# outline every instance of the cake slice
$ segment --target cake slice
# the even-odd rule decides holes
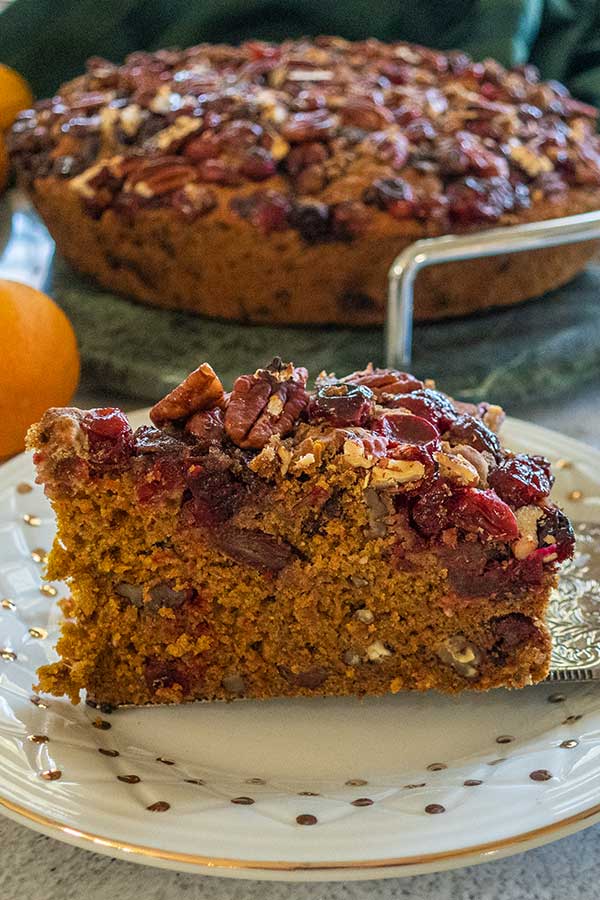
[[[498,406],[459,404],[406,372],[368,368],[340,379],[323,373],[309,392],[306,370],[275,359],[269,366],[238,378],[229,394],[206,362],[150,410],[152,424],[133,430],[119,409],[50,409],[30,431],[27,442],[57,518],[58,534],[48,562],[48,578],[66,580],[71,590],[58,647],[59,660],[39,670],[39,689],[77,701],[84,689],[90,703],[102,706],[305,695],[370,695],[431,688],[450,693],[527,685],[545,678],[552,644],[543,617],[559,563],[573,554],[573,532],[565,515],[548,499],[553,479],[547,459],[504,450],[496,434],[504,415]]]

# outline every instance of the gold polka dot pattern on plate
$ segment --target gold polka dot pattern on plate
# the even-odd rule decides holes
[[[98,748],[99,753],[108,757],[116,757],[120,756],[119,751],[107,748]]]
[[[544,769],[538,769],[540,770],[535,770],[530,773],[529,777],[531,780],[540,782],[549,780],[552,778],[552,774],[548,770]]]
[[[578,501],[583,499],[583,491],[576,489],[571,491],[567,494],[567,498],[572,501]]]
[[[127,775],[118,775],[116,779],[124,783],[131,784],[136,784],[141,782],[141,778],[134,774]]]
[[[48,637],[48,631],[42,628],[35,628],[33,627],[28,629],[29,634],[32,638],[39,639],[44,639]]]
[[[145,808],[152,812],[164,812],[170,810],[170,804],[165,801],[157,801]]]
[[[199,779],[184,779],[184,782],[190,784],[202,786],[206,784],[205,780]]]
[[[345,782],[346,786],[364,786],[368,784],[366,780],[358,778],[354,778],[348,780]]]
[[[482,784],[482,780],[476,779],[468,779],[463,782],[463,786],[469,787],[478,786]]]
[[[575,739],[568,739],[561,742],[560,747],[564,749],[571,749],[576,747],[579,745],[579,741]]]
[[[156,758],[156,761],[161,763],[165,765],[171,766],[175,765],[175,761],[160,756]]]
[[[231,799],[231,804],[242,805],[251,805],[255,803],[254,799],[250,797],[244,796],[239,796]]]
[[[505,744],[510,743],[515,740],[514,736],[510,735],[501,735],[496,738],[496,743],[501,744]]]
[[[16,610],[16,605],[12,599],[8,598],[3,598],[0,602],[0,608],[8,610]]]
[[[426,786],[426,782],[421,783],[409,784],[403,785],[404,789],[415,789],[422,788]]]
[[[444,806],[436,803],[431,803],[433,804],[428,804],[425,808],[425,812],[432,815],[444,813],[446,810]]]
[[[300,791],[299,793],[298,791],[298,796],[305,796],[316,797],[321,795],[317,792],[309,791]]]
[[[304,826],[310,826],[314,825],[318,823],[317,817],[311,814],[301,814],[296,817],[296,824]]]
[[[427,769],[429,771],[434,771],[432,772],[444,770],[447,768],[446,764],[439,762],[428,764]]]
[[[40,593],[45,596],[52,597],[57,597],[58,591],[53,585],[49,584],[42,584],[40,588]]]
[[[41,520],[39,516],[31,514],[26,513],[22,516],[24,523],[32,527],[37,527],[41,525]]]
[[[563,722],[562,724],[565,725],[573,724],[580,720],[583,716],[580,714],[574,714],[576,715],[571,715],[566,718]]]
[[[262,778],[258,777],[254,777],[246,779],[245,783],[247,784],[260,785],[266,785],[266,780]]]
[[[94,728],[101,730],[108,730],[112,728],[111,723],[99,717],[98,717],[91,723]]]
[[[0,648],[0,659],[4,660],[9,662],[17,660],[17,654],[13,651],[7,648]]]
[[[558,703],[566,701],[566,695],[558,693],[554,693],[549,695],[547,699],[549,703]]]
[[[39,744],[43,744],[48,742],[50,738],[46,735],[36,734],[31,734],[27,736],[27,740],[32,743]]]
[[[497,758],[488,762],[487,765],[491,766],[495,766],[500,764],[504,762],[506,758]]]
[[[358,798],[350,802],[352,806],[359,807],[367,807],[373,805],[374,801],[369,798]]]
[[[16,487],[17,493],[22,494],[27,494],[33,492],[33,487],[30,483],[26,482],[20,482]]]
[[[30,554],[32,559],[35,563],[42,564],[46,564],[48,560],[48,552],[43,548],[38,547],[33,549]]]
[[[62,774],[61,770],[46,770],[39,773],[40,777],[41,778],[46,781],[53,781],[61,779]]]

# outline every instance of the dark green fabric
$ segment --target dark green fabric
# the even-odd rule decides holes
[[[250,38],[276,40],[303,35],[338,34],[353,40],[373,36],[384,40],[405,39],[446,49],[459,48],[469,51],[475,58],[494,57],[509,66],[533,60],[540,68],[545,78],[556,78],[566,83],[575,95],[600,105],[600,1],[592,0],[384,0],[173,0],[16,0],[0,16],[0,61],[18,69],[30,82],[38,98],[52,94],[61,82],[81,72],[86,58],[97,54],[118,62],[131,50],[190,45],[202,41],[238,42]]]

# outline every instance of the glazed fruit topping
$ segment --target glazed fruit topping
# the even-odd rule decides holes
[[[431,423],[441,433],[446,431],[457,419],[457,413],[451,401],[444,395],[437,391],[425,388],[398,397],[387,401],[385,405],[407,410]]]
[[[468,532],[481,533],[493,539],[509,541],[518,539],[519,530],[516,518],[509,506],[496,495],[493,491],[474,488],[466,488],[455,494],[450,505],[449,512],[450,519],[454,525]]]
[[[81,426],[88,438],[90,455],[94,463],[101,465],[117,465],[126,461],[133,453],[134,439],[133,432],[126,417],[118,408],[99,408],[88,411],[81,421]]]
[[[572,557],[574,552],[575,538],[572,526],[566,515],[556,507],[544,508],[544,513],[538,522],[538,540],[541,548],[553,546],[557,561],[561,562]]]
[[[391,411],[376,418],[372,421],[372,430],[387,437],[391,446],[395,443],[404,444],[426,445],[432,451],[439,448],[439,433],[433,424],[425,419],[409,413]]]
[[[520,454],[513,456],[508,456],[494,469],[490,472],[488,480],[490,485],[503,500],[515,508],[535,503],[547,496],[550,492],[554,479],[550,472],[550,464],[548,460],[542,457]]]
[[[415,501],[412,507],[411,514],[413,522],[421,534],[428,537],[436,536],[450,525],[448,502],[451,496],[450,490],[447,484],[440,479],[436,479],[421,491],[419,496]]]
[[[448,432],[448,440],[453,444],[466,444],[481,452],[488,451],[499,461],[503,458],[503,452],[498,438],[483,422],[469,415],[460,415],[451,425]]]
[[[342,383],[350,383],[364,385],[372,390],[379,403],[386,406],[391,406],[391,402],[387,402],[393,395],[406,394],[423,389],[424,383],[411,374],[394,369],[386,369],[374,368],[370,363],[366,369],[354,372],[342,379]]]
[[[366,385],[337,382],[319,387],[314,396],[310,399],[308,407],[308,416],[311,423],[326,422],[334,427],[365,426],[369,421],[374,409],[374,394]]]

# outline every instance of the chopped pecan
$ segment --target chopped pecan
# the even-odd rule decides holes
[[[173,156],[166,156],[161,158],[146,160],[137,169],[130,173],[125,188],[146,198],[150,198],[184,188],[187,184],[194,181],[197,177],[195,169],[182,158]]]
[[[290,433],[308,402],[308,396],[305,388],[307,377],[307,369],[294,367],[292,363],[285,364],[277,357],[267,368],[258,370],[252,375],[242,375],[235,381],[225,416],[225,431],[232,441],[240,447],[262,449],[274,435],[284,436]]]
[[[159,427],[171,422],[187,418],[194,413],[200,410],[213,409],[221,406],[224,399],[224,391],[220,380],[212,368],[208,363],[203,363],[199,367],[189,374],[183,382],[153,406],[150,412],[150,417],[153,423]]]

